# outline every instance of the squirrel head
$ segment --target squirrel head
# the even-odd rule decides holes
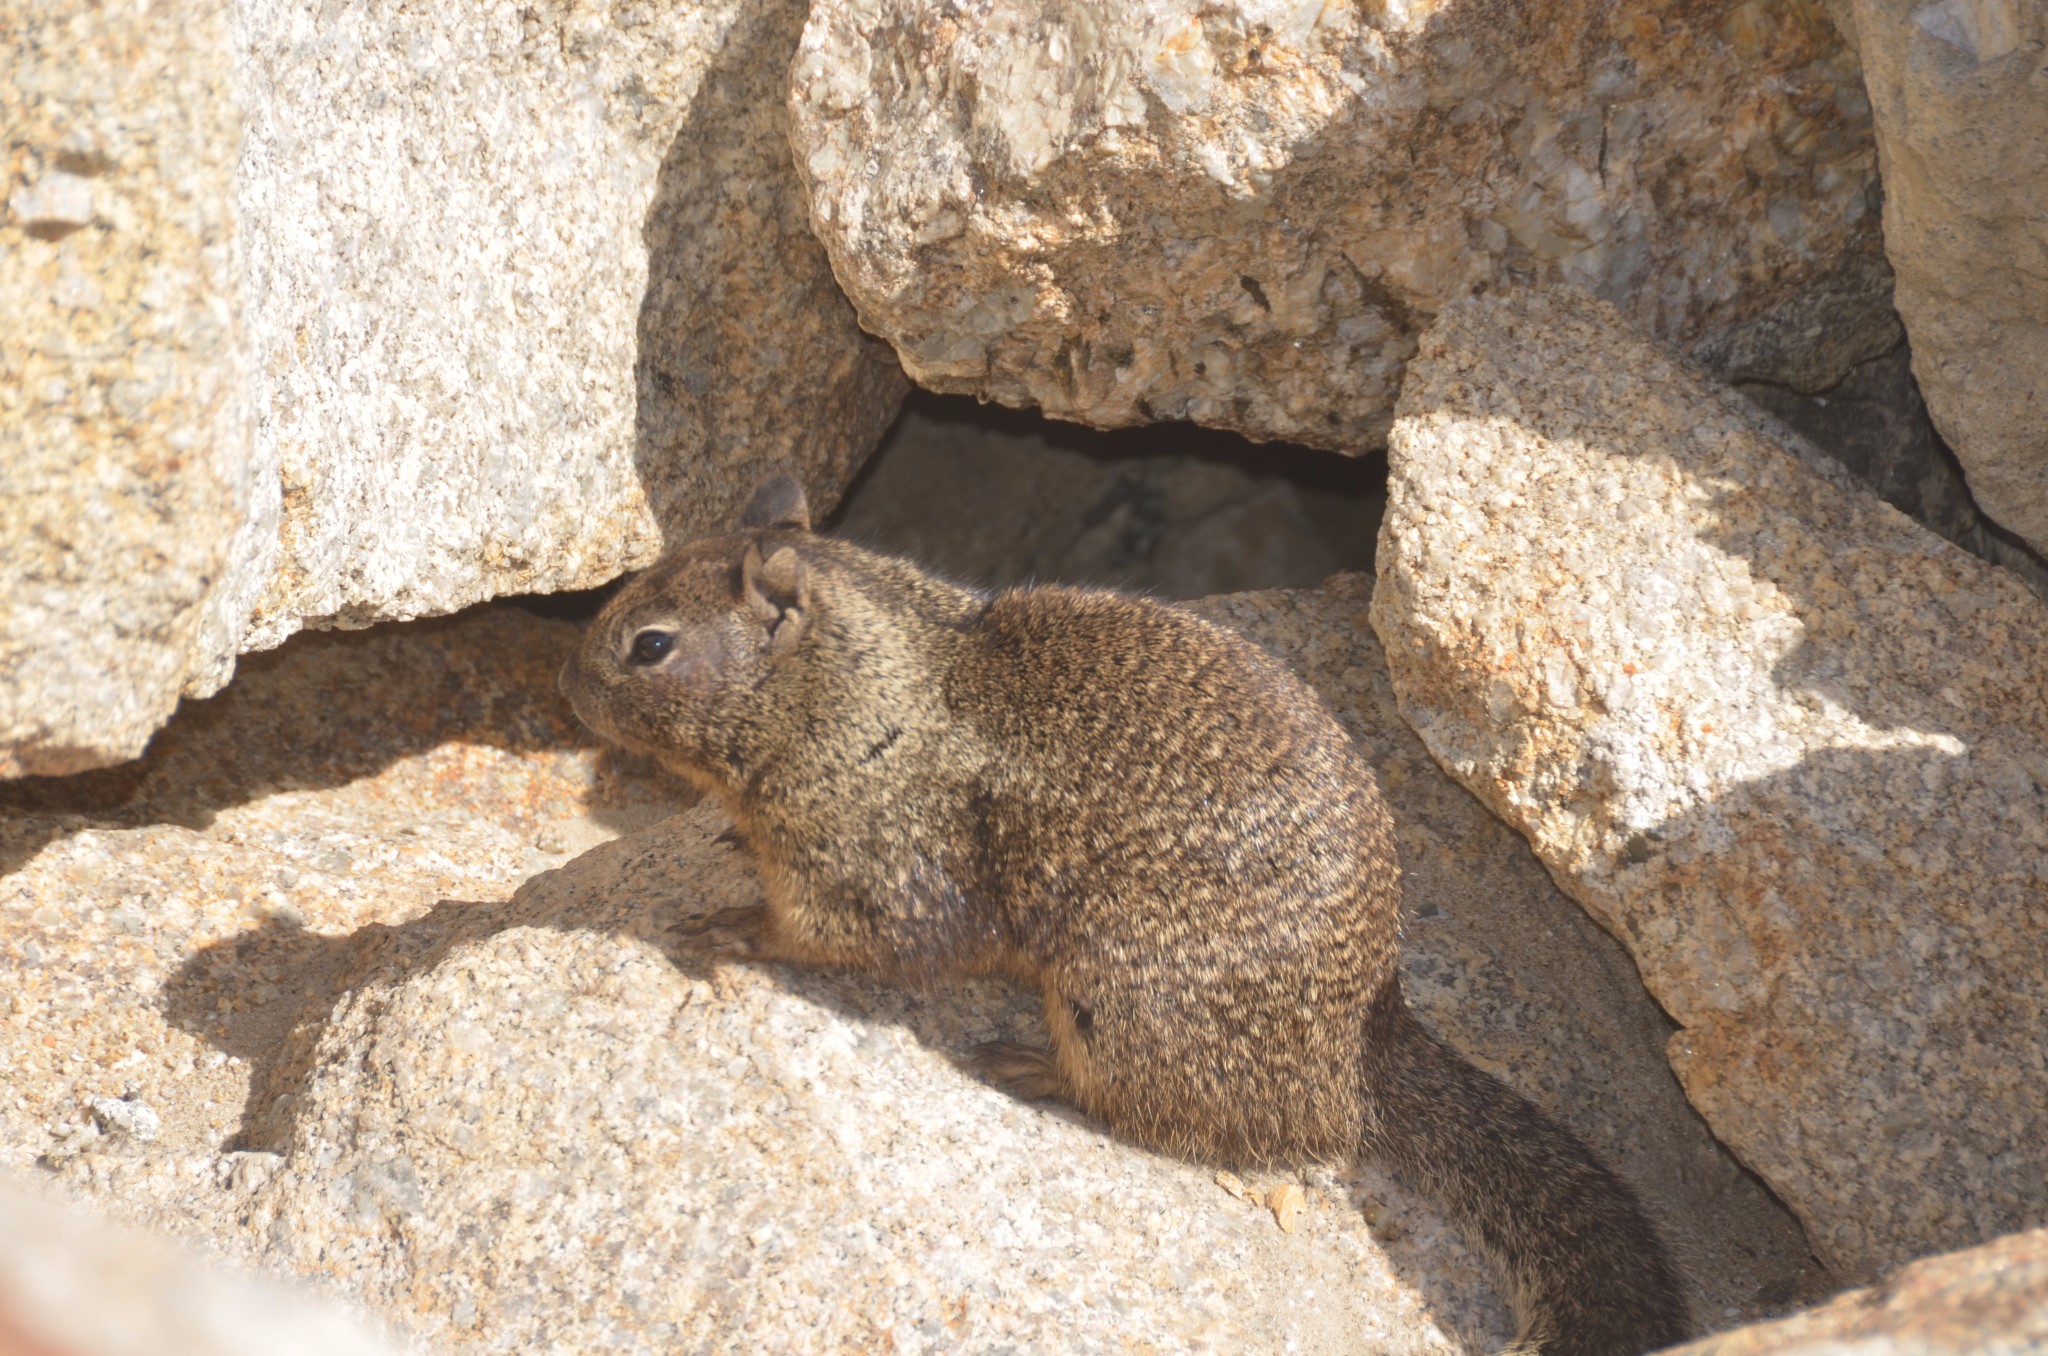
[[[736,533],[689,542],[628,583],[592,622],[560,677],[560,687],[586,725],[613,742],[656,756],[667,766],[704,784],[715,783],[729,767],[728,741],[744,727],[746,699],[795,651],[814,623],[811,570],[798,547],[811,535],[805,491],[786,474],[759,485]]]

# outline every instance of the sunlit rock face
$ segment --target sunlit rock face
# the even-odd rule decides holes
[[[823,0],[814,6],[792,74],[792,133],[816,228],[866,328],[890,340],[916,381],[1107,427],[1177,418],[1354,452],[1384,442],[1397,379],[1429,315],[1452,299],[1508,281],[1561,276],[1615,302],[1645,330],[1688,349],[1718,372],[1818,388],[1896,337],[1880,244],[1870,116],[1853,57],[1819,10],[1759,2],[1608,7],[1585,0],[1384,5],[988,0],[938,8],[905,0]]]
[[[2041,55],[2048,38],[2048,5],[2038,0],[1838,0],[1830,8],[1857,42],[1872,103],[1885,187],[1885,248],[1898,276],[1897,307],[1914,343],[1913,369],[1937,428],[1955,453],[1983,510],[2039,552],[2048,553],[2048,402],[2041,393],[2048,370],[2048,78]]]
[[[1912,523],[1777,423],[1634,333],[1610,306],[1562,291],[1475,299],[1447,309],[1425,338],[1400,399],[1372,610],[1404,714],[1445,769],[1526,836],[1559,883],[1629,947],[1652,994],[1680,1025],[1667,1054],[1689,1097],[1716,1133],[1799,1215],[1818,1254],[1844,1278],[1864,1279],[1930,1251],[1966,1246],[2048,1219],[2048,940],[2039,925],[2048,892],[2048,608],[2022,582]]]
[[[0,456],[0,776],[68,773],[136,757],[179,700],[217,691],[242,653],[271,647],[302,628],[352,627],[450,612],[494,596],[592,587],[651,560],[665,541],[727,525],[770,459],[830,505],[893,417],[907,384],[885,346],[861,333],[808,226],[806,198],[789,158],[783,93],[805,10],[790,0],[713,0],[693,6],[306,4],[231,0],[162,7],[0,0],[0,127]]]

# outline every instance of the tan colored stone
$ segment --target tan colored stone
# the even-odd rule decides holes
[[[1853,0],[1847,1],[1874,113],[1883,180],[1885,249],[1897,274],[1897,309],[1912,337],[1915,373],[1937,427],[1960,460],[1978,504],[1996,521],[2048,554],[2048,238],[2048,8],[2041,0]]]
[[[204,689],[224,680],[251,590],[233,558],[259,546],[276,501],[255,486],[248,327],[238,292],[242,245],[233,185],[240,118],[234,102],[228,5],[159,6],[43,0],[0,6],[0,50],[8,55],[0,90],[0,502],[0,777],[73,771],[136,755],[189,683]]]
[[[425,1338],[458,1351],[564,1349],[835,1350],[882,1344],[907,1352],[998,1348],[1122,1351],[1137,1332],[1156,1350],[1457,1351],[1451,1333],[1468,1324],[1499,1339],[1505,1316],[1486,1302],[1482,1268],[1404,1194],[1373,1184],[1413,1239],[1398,1251],[1380,1247],[1350,1202],[1353,1183],[1333,1173],[1313,1178],[1318,1203],[1285,1235],[1261,1206],[1229,1197],[1204,1169],[1135,1152],[1069,1113],[1018,1103],[955,1065],[973,1041],[1032,1029],[1029,996],[985,983],[916,996],[848,977],[708,965],[676,950],[666,931],[687,915],[759,897],[736,848],[714,842],[724,824],[708,809],[604,847],[530,884],[506,906],[473,907],[441,936],[408,930],[363,953],[355,987],[321,1040],[283,1165],[251,1201],[250,1225],[287,1264],[337,1273],[379,1308],[413,1310]]]
[[[564,740],[541,682],[564,628],[496,613],[357,637],[305,637],[249,668],[200,730],[175,721],[149,780],[123,803],[131,821],[178,814],[177,785],[198,781],[214,810],[202,850],[161,860],[179,885],[151,902],[157,960],[123,954],[118,926],[73,926],[65,945],[34,921],[48,899],[124,899],[162,828],[75,829],[11,878],[39,891],[0,897],[50,969],[85,978],[96,999],[26,1072],[35,1097],[131,1094],[164,1112],[165,1134],[141,1146],[112,1133],[19,1131],[58,1163],[63,1186],[278,1265],[331,1275],[453,1350],[617,1347],[802,1349],[805,1345],[1122,1350],[1136,1331],[1166,1350],[1441,1351],[1505,1340],[1489,1272],[1422,1199],[1376,1172],[1249,1170],[1234,1197],[1205,1165],[1173,1163],[1119,1144],[1067,1111],[1016,1103],[953,1064],[974,1041],[1035,1032],[1033,996],[986,983],[915,995],[850,976],[704,963],[667,932],[681,916],[756,898],[751,872],[712,814],[682,816],[602,845],[510,893],[527,827],[574,824],[579,793],[610,823],[645,799],[587,791],[588,751]],[[1407,984],[1436,1028],[1562,1116],[1642,1188],[1676,1239],[1709,1322],[1755,1314],[1813,1293],[1815,1275],[1792,1223],[1708,1137],[1661,1067],[1664,1026],[1616,947],[1552,886],[1516,836],[1440,773],[1400,720],[1364,615],[1369,583],[1354,576],[1321,591],[1209,599],[1200,610],[1282,652],[1318,685],[1385,773],[1411,875]],[[248,1065],[226,1118],[244,1153],[189,1129],[197,1089],[155,1045],[117,1071],[133,1012],[165,1012]],[[318,903],[337,884],[305,871],[306,926],[266,915],[279,854],[304,862],[316,844],[268,833],[322,835],[350,852],[362,897]],[[400,673],[449,671],[415,711],[401,750],[350,747],[362,713],[395,707]],[[197,899],[220,899],[239,878],[250,916],[202,943],[171,935]],[[408,851],[470,902],[427,907],[391,854]],[[296,745],[281,746],[261,719],[308,705],[334,713]],[[1262,1203],[1291,1181],[1306,1189],[1291,1235]],[[209,752],[232,731],[248,745],[204,781]],[[435,827],[414,838],[390,826],[408,810]],[[24,1044],[63,1030],[38,1017]]]
[[[1400,373],[1429,314],[1458,296],[1528,278],[1562,276],[1626,303],[1635,319],[1724,372],[1819,388],[1897,339],[1877,227],[1876,159],[1855,60],[1818,7],[1740,0],[1616,7],[1583,0],[1288,6],[1255,1],[1095,0],[1061,6],[994,0],[938,9],[909,0],[819,0],[792,72],[793,143],[810,186],[813,223],[866,327],[888,338],[917,382],[1106,427],[1179,419],[1356,453],[1383,441]]]
[[[694,97],[662,164],[645,231],[650,261],[647,294],[640,303],[635,458],[643,485],[669,543],[730,527],[767,467],[786,468],[803,479],[816,509],[834,505],[893,421],[910,384],[887,345],[863,332],[809,226],[807,193],[790,159],[786,97],[788,68],[808,8],[799,0],[748,0]]]
[[[295,1027],[324,1018],[357,937],[425,915],[442,898],[502,898],[526,877],[666,810],[674,785],[598,753],[555,693],[552,679],[574,643],[575,628],[509,608],[360,635],[314,635],[245,662],[236,682],[214,698],[186,705],[139,762],[73,777],[22,779],[0,787],[0,1167],[23,1167],[46,1155],[156,1225],[201,1222],[218,1239],[237,1201],[214,1184],[223,1151],[261,1147],[284,1045]],[[127,1099],[158,1114],[161,1132],[143,1147],[129,1143],[91,1105],[96,1098]]]
[[[829,505],[887,426],[907,384],[883,345],[861,334],[807,225],[805,197],[788,157],[783,90],[804,7],[789,0],[717,0],[704,6],[410,5],[388,0],[322,9],[258,0],[178,8],[0,3],[0,39],[22,62],[1,93],[10,134],[0,250],[0,299],[22,318],[0,340],[0,773],[73,771],[134,756],[178,698],[216,690],[241,652],[273,646],[295,631],[449,612],[491,596],[593,586],[652,559],[666,534],[689,536],[729,522],[767,462],[791,468]]]
[[[1425,341],[1403,391],[1373,613],[1406,714],[1442,765],[1530,839],[1559,882],[1631,948],[1653,994],[1681,1026],[1669,1053],[1688,1094],[1720,1137],[1797,1212],[1820,1255],[1849,1279],[2048,1219],[2048,936],[2038,926],[2048,895],[2048,613],[2019,582],[1913,525],[1745,402],[1641,338],[1605,303],[1564,292],[1473,300],[1446,310]]]
[[[1852,1351],[1859,1356],[2028,1356],[2048,1349],[2048,1229],[2003,1237],[1980,1247],[1930,1258],[1901,1268],[1876,1287],[1850,1292],[1814,1309],[1778,1321],[1757,1324],[1677,1349],[1673,1356],[1839,1356]]]
[[[705,6],[420,6],[380,0],[320,18],[293,5],[251,4],[243,20],[252,60],[240,71],[249,127],[240,185],[260,295],[251,320],[266,375],[266,445],[286,489],[281,551],[245,645],[268,646],[305,623],[350,625],[448,611],[487,596],[590,586],[651,560],[665,535],[689,537],[731,521],[766,462],[788,463],[831,503],[892,417],[906,385],[857,328],[806,225],[778,101],[803,10],[788,0],[717,0]]]

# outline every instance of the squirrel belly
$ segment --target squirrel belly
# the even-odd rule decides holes
[[[988,595],[935,578],[911,564],[813,534],[801,490],[779,478],[759,490],[739,533],[685,545],[627,585],[592,624],[561,682],[581,718],[602,735],[655,756],[722,798],[763,870],[765,906],[703,922],[705,942],[764,958],[853,967],[908,984],[969,975],[1008,975],[1041,991],[1051,1047],[990,1046],[979,1067],[1023,1096],[1059,1096],[1137,1142],[1182,1156],[1232,1163],[1363,1155],[1392,1166],[1432,1194],[1501,1269],[1519,1322],[1518,1352],[1633,1354],[1681,1340],[1688,1327],[1679,1279],[1638,1201],[1570,1133],[1435,1039],[1408,1011],[1399,988],[1400,876],[1392,822],[1369,767],[1318,696],[1263,649],[1176,609],[1104,591],[1047,587]]]

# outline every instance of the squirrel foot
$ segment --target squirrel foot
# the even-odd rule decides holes
[[[763,904],[728,908],[683,920],[666,930],[672,935],[682,939],[694,949],[740,958],[756,958],[766,955],[765,934],[767,911]]]
[[[999,1087],[1025,1100],[1036,1100],[1049,1097],[1070,1101],[1067,1081],[1050,1050],[1007,1041],[994,1041],[978,1045],[969,1056],[968,1065]]]

